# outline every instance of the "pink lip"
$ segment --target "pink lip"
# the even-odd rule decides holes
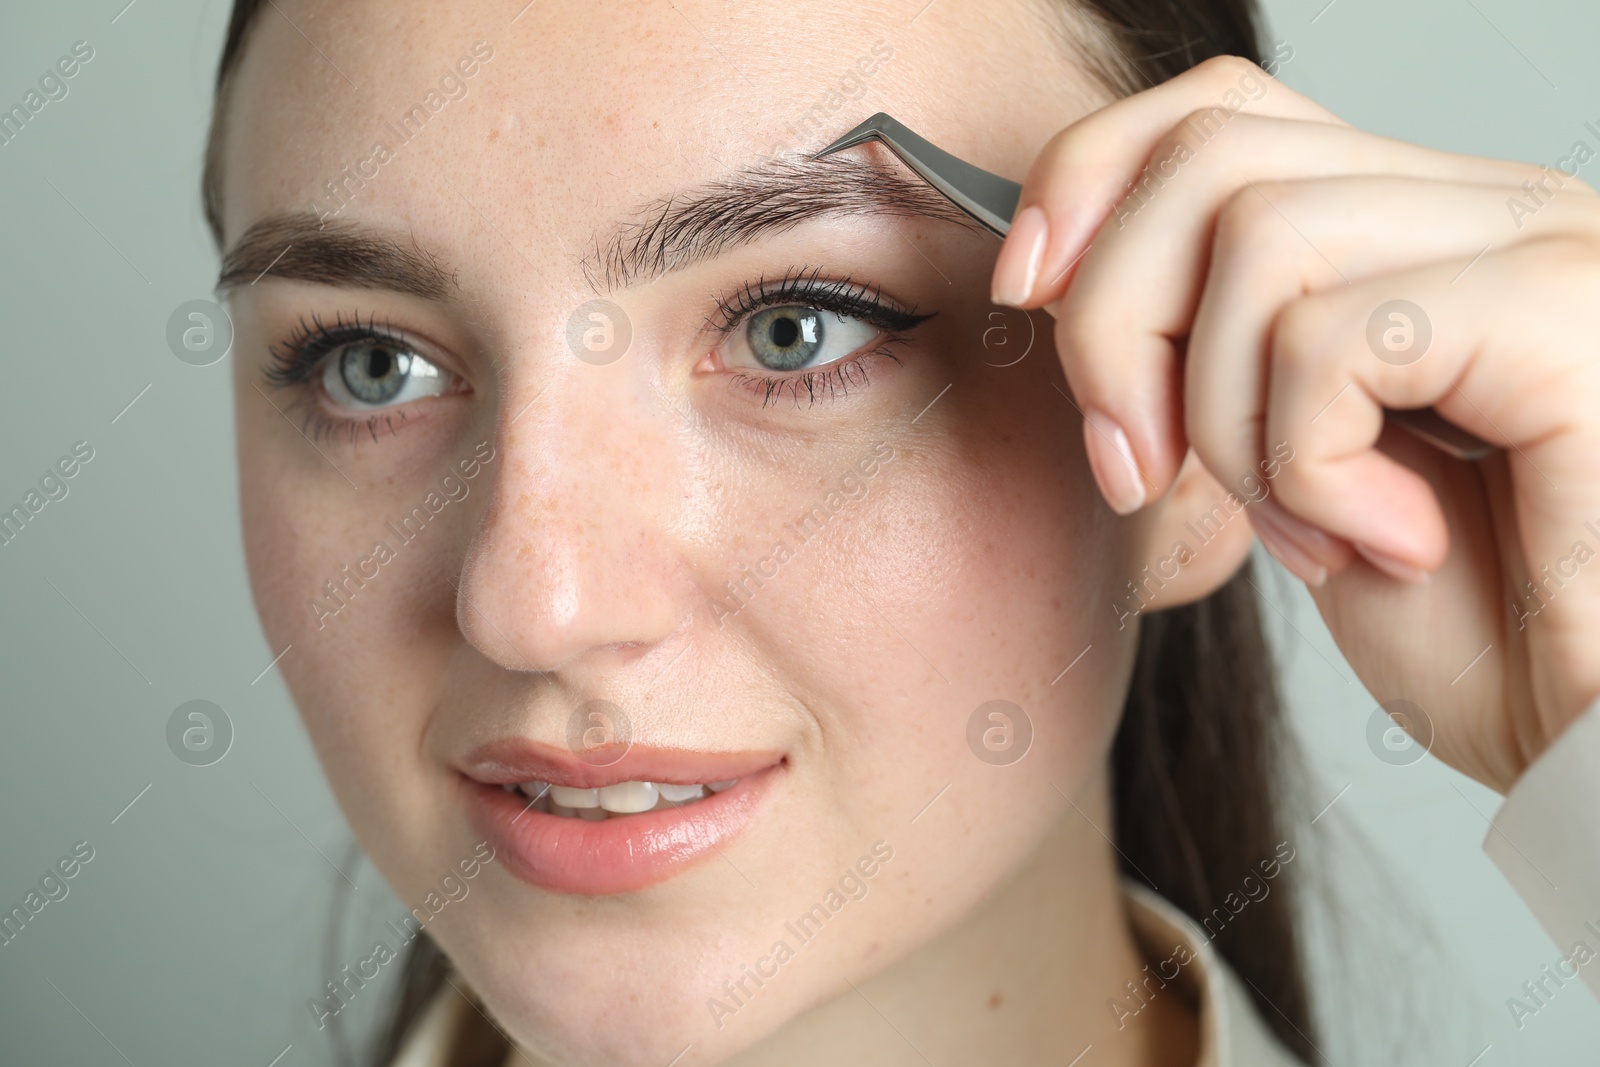
[[[713,754],[633,747],[608,766],[594,766],[567,753],[519,739],[510,739],[478,748],[462,765],[471,815],[517,877],[547,891],[588,895],[608,895],[642,890],[668,880],[714,852],[751,822],[783,761],[781,754],[756,752]],[[739,779],[738,785],[685,806],[593,822],[534,811],[525,795],[505,791],[504,784],[535,780],[579,788],[595,788],[623,781],[649,781],[684,784],[732,779]]]
[[[474,750],[459,765],[464,774],[476,781],[494,785],[538,781],[575,788],[597,788],[625,781],[646,781],[679,784],[707,783],[751,776],[782,761],[782,753],[774,751],[707,753],[635,745],[610,749],[590,749],[583,758],[565,750],[514,737],[485,744]]]

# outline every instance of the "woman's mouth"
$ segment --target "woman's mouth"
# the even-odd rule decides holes
[[[678,875],[701,860],[715,855],[752,820],[787,759],[775,752],[711,754],[633,747],[609,765],[597,767],[563,752],[519,739],[510,739],[481,749],[463,762],[462,778],[472,819],[502,855],[507,869],[521,880],[550,891],[586,895],[606,895],[643,890]]]
[[[531,810],[568,818],[580,818],[590,821],[601,821],[616,817],[684,807],[736,786],[740,779],[727,779],[718,782],[685,784],[626,781],[599,788],[572,788],[537,780],[501,786],[508,793],[519,793],[531,800]]]

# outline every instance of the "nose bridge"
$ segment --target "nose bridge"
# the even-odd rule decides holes
[[[491,499],[469,551],[457,614],[464,633],[481,651],[507,668],[550,670],[598,646],[650,645],[674,633],[689,610],[688,579],[672,532],[681,493],[676,441],[623,367],[568,366],[556,369],[548,385],[527,391],[534,398],[503,415],[496,442],[501,455]]]

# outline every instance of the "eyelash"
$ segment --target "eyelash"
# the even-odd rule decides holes
[[[903,335],[934,316],[899,309],[885,301],[880,289],[846,279],[822,280],[820,267],[792,270],[770,284],[764,276],[718,298],[716,311],[706,325],[725,337],[740,328],[753,313],[769,306],[800,305],[859,319],[890,334],[877,345],[819,370],[767,375],[739,372],[730,376],[729,387],[741,387],[761,395],[763,408],[787,394],[798,404],[803,391],[810,405],[847,394],[851,388],[869,384],[866,365],[870,358],[880,356],[901,362],[889,348],[910,340]]]
[[[706,327],[725,337],[743,326],[751,314],[769,306],[800,305],[855,318],[881,329],[887,334],[877,345],[818,370],[766,375],[739,372],[730,376],[730,387],[742,387],[761,396],[763,408],[788,394],[798,406],[802,392],[810,405],[847,394],[853,388],[869,384],[865,363],[876,355],[900,362],[890,347],[908,342],[905,333],[934,316],[901,309],[887,302],[877,288],[845,279],[823,280],[820,268],[799,268],[770,283],[765,276],[721,296]],[[318,368],[329,355],[352,342],[378,340],[401,346],[410,344],[404,334],[372,316],[353,312],[348,319],[339,312],[331,325],[315,314],[300,319],[292,335],[269,347],[272,364],[263,372],[266,383],[274,389],[297,389],[308,395]],[[376,443],[380,424],[393,435],[406,420],[404,406],[359,418],[329,416],[313,403],[308,403],[302,431],[319,441],[335,433],[347,433],[353,445],[364,428]]]
[[[268,349],[274,363],[263,372],[266,383],[274,389],[299,389],[307,401],[302,431],[309,437],[321,441],[335,433],[347,433],[352,444],[358,439],[363,427],[376,444],[378,426],[383,424],[391,435],[398,433],[406,418],[404,407],[381,411],[365,417],[331,417],[310,401],[309,390],[316,372],[326,356],[353,342],[378,340],[404,347],[412,343],[387,323],[378,323],[374,315],[368,315],[364,323],[359,312],[353,312],[349,321],[339,312],[331,326],[313,312],[309,322],[303,316],[291,335]]]

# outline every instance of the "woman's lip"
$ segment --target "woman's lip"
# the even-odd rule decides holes
[[[575,788],[598,788],[627,781],[644,781],[673,784],[706,784],[750,777],[783,761],[781,751],[749,751],[710,753],[636,745],[591,749],[580,754],[517,737],[501,739],[478,747],[457,765],[467,777],[489,786],[535,781]]]
[[[775,763],[743,778],[733,787],[679,807],[593,821],[550,814],[533,809],[530,798],[497,785],[464,777],[471,817],[501,855],[509,872],[528,883],[553,892],[598,896],[643,890],[667,880],[720,849],[752,820],[780,768]]]

